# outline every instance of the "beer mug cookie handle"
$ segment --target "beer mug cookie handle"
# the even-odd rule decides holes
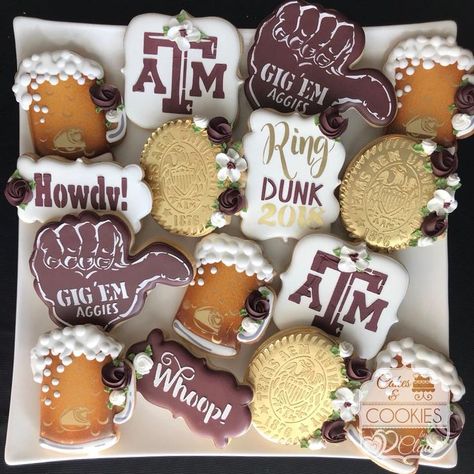
[[[129,361],[125,360],[122,362],[128,366],[132,374],[128,388],[127,386],[125,397],[126,397],[123,409],[119,412],[115,414],[113,420],[115,424],[123,424],[129,421],[133,415],[135,407],[136,399],[136,377],[134,369],[132,364]]]

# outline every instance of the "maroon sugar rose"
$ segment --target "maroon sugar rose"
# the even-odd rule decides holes
[[[117,87],[110,84],[95,84],[91,86],[89,91],[92,100],[95,105],[105,112],[116,109],[122,102],[120,92]]]
[[[459,113],[464,113],[470,115],[474,115],[474,84],[468,84],[463,86],[459,87],[455,95],[455,105]]]
[[[370,379],[372,375],[372,371],[367,368],[366,363],[366,359],[355,357],[345,359],[346,372],[349,379],[360,382],[364,382]]]
[[[132,374],[132,370],[128,363],[121,361],[114,361],[116,362],[111,362],[103,366],[102,371],[102,381],[105,386],[112,389],[117,390],[123,389],[129,385],[131,380]]]
[[[268,299],[264,296],[257,290],[255,290],[250,293],[246,299],[245,304],[245,309],[248,315],[252,318],[258,320],[262,320],[268,317],[270,309],[270,303]]]
[[[339,113],[338,109],[334,107],[329,107],[320,114],[319,119],[319,127],[322,133],[329,138],[335,139],[341,136],[347,128],[348,124],[348,120],[342,117]]]
[[[448,176],[456,171],[458,167],[458,158],[457,153],[452,154],[447,150],[443,149],[441,150],[437,150],[432,153],[430,157],[433,174],[438,177],[443,178]]]
[[[9,203],[14,206],[19,206],[23,204],[26,204],[31,201],[33,197],[33,193],[28,181],[22,178],[14,178],[7,182],[5,187],[4,192],[5,197]]]
[[[221,144],[226,143],[230,141],[232,137],[232,129],[230,123],[223,117],[215,117],[210,120],[208,124],[207,131],[208,137],[210,141],[216,144]]]
[[[244,200],[243,196],[239,190],[234,188],[235,189],[227,189],[219,195],[218,200],[219,211],[226,215],[232,215],[238,212],[243,209],[244,204]]]
[[[449,432],[444,428],[434,428],[434,431],[441,436],[445,438],[453,439],[458,437],[461,433],[463,429],[464,425],[461,416],[457,413],[452,413],[450,419],[450,423]]]
[[[436,212],[432,212],[425,217],[423,221],[421,226],[421,230],[424,235],[428,237],[437,237],[443,234],[447,229],[448,225],[448,221],[445,217],[436,215]]]
[[[325,440],[330,443],[339,443],[345,441],[346,437],[345,426],[345,422],[340,419],[337,420],[325,421],[321,428],[321,437]]]

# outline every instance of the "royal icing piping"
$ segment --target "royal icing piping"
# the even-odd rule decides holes
[[[47,113],[47,108],[40,105],[41,95],[37,92],[30,94],[28,87],[36,91],[39,85],[47,81],[53,85],[58,84],[60,80],[64,81],[71,77],[80,85],[84,84],[87,77],[90,80],[103,78],[104,72],[100,64],[90,59],[84,58],[76,53],[66,50],[61,50],[52,52],[46,52],[39,54],[35,54],[30,57],[23,60],[19,66],[12,89],[18,102],[24,110],[29,110],[34,101],[33,109],[38,112]]]
[[[261,249],[257,244],[251,241],[242,239],[224,234],[210,234],[199,242],[195,251],[195,257],[197,262],[197,266],[221,262],[228,266],[235,265],[237,272],[244,272],[249,276],[256,275],[259,280],[269,281],[273,275],[273,266],[263,257]]]
[[[48,365],[51,365],[52,359],[48,355],[58,356],[64,366],[71,364],[72,360],[71,356],[78,357],[84,355],[87,360],[96,360],[102,362],[108,355],[113,359],[117,358],[123,349],[123,345],[104,333],[98,327],[89,324],[72,327],[66,327],[62,329],[55,329],[40,336],[36,345],[31,351],[31,366],[35,383],[42,383],[43,379],[43,372]]]
[[[385,350],[381,351],[377,356],[377,371],[381,371],[397,367],[398,363],[396,357],[399,357],[404,365],[410,364],[413,371],[422,375],[431,377],[433,383],[440,383],[441,387],[444,391],[451,391],[452,395],[452,401],[459,401],[465,393],[465,387],[456,370],[452,362],[443,355],[430,349],[423,345],[417,344],[410,338],[405,338],[399,341],[393,341],[388,344]]]

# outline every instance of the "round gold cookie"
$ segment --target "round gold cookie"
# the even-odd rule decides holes
[[[363,240],[371,247],[378,250],[390,251],[408,247],[415,231],[420,228],[423,218],[422,210],[433,196],[436,189],[436,178],[426,166],[429,161],[427,157],[415,152],[412,147],[419,142],[403,135],[389,135],[381,137],[368,145],[350,162],[345,173],[340,190],[341,217],[346,228],[352,237]]]
[[[164,124],[153,133],[145,145],[141,157],[141,164],[145,173],[145,178],[151,189],[153,194],[152,216],[163,228],[173,233],[189,236],[198,237],[208,234],[214,229],[208,225],[213,212],[216,200],[221,190],[219,191],[215,158],[222,148],[209,142],[206,130],[196,131],[191,120],[176,120]]]
[[[330,394],[345,384],[342,372],[344,365],[343,359],[331,353],[331,348],[335,345],[335,341],[317,328],[311,327],[301,327],[281,331],[265,341],[257,350],[250,363],[246,380],[254,389],[254,398],[251,404],[252,420],[255,427],[263,436],[274,442],[289,445],[299,445],[301,440],[311,437],[315,430],[319,429],[333,412]]]

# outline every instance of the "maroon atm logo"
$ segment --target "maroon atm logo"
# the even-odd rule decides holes
[[[375,333],[378,329],[378,324],[384,310],[388,306],[388,302],[380,298],[375,299],[372,303],[368,304],[366,298],[366,292],[375,295],[380,295],[387,280],[387,275],[369,268],[363,272],[341,272],[338,268],[339,258],[322,251],[318,251],[315,256],[310,271],[304,284],[288,297],[289,301],[299,304],[309,298],[309,308],[315,311],[312,325],[320,328],[332,335],[339,335],[345,323],[354,325],[358,316],[365,325],[365,329]],[[323,276],[330,272],[336,272],[337,280],[328,301],[323,301],[321,297],[320,286]],[[362,282],[365,286],[365,292],[354,288],[355,282]]]
[[[225,99],[224,86],[224,74],[228,65],[221,63],[216,63],[207,71],[202,61],[191,59],[196,56],[193,52],[197,51],[202,59],[216,59],[218,43],[218,38],[212,36],[198,42],[191,42],[189,50],[183,51],[178,47],[177,43],[165,37],[163,33],[145,32],[143,44],[143,66],[138,78],[132,88],[133,92],[145,92],[145,88],[152,90],[155,94],[163,96],[162,105],[162,111],[166,113],[193,114],[193,97],[202,97],[205,92],[214,99]],[[165,60],[170,55],[163,55],[165,49],[171,49],[171,62]],[[170,76],[169,87],[164,85],[169,81],[163,80],[163,76]]]

